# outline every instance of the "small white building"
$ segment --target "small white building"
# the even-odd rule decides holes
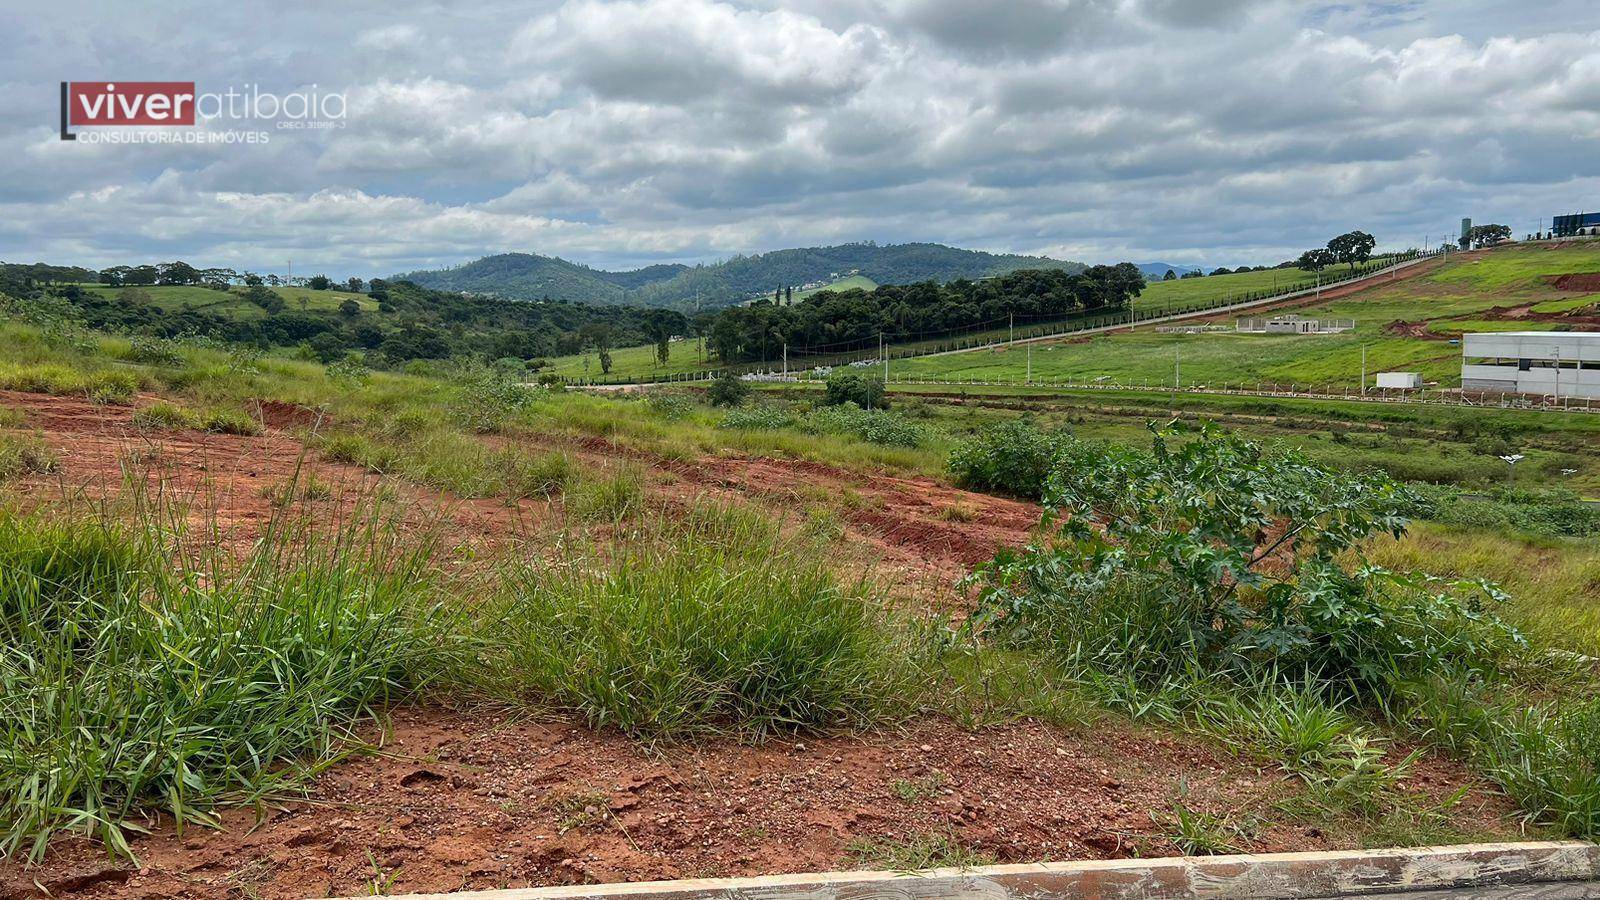
[[[1600,332],[1496,332],[1463,335],[1462,390],[1586,398],[1600,398]]]
[[[1419,372],[1379,372],[1376,377],[1376,387],[1383,389],[1398,389],[1413,390],[1422,388],[1422,380]]]
[[[1236,331],[1240,333],[1299,334],[1327,334],[1347,332],[1353,330],[1355,326],[1354,320],[1326,320],[1305,317],[1295,314],[1283,314],[1260,317],[1239,318],[1236,323]]]

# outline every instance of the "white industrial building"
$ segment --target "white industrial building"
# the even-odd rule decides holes
[[[1464,334],[1463,338],[1462,390],[1583,398],[1600,398],[1600,332],[1499,332],[1495,333]]]

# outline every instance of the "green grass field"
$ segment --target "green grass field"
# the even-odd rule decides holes
[[[1459,383],[1460,348],[1446,340],[1465,331],[1534,330],[1553,327],[1558,323],[1453,318],[1487,312],[1497,307],[1536,303],[1541,306],[1573,299],[1542,281],[1544,275],[1600,270],[1600,248],[1581,246],[1565,248],[1513,247],[1446,264],[1428,275],[1375,286],[1350,297],[1296,310],[1302,315],[1356,320],[1355,332],[1333,335],[1162,334],[1151,327],[1099,337],[1034,345],[1031,353],[1033,378],[1086,382],[1099,378],[1125,384],[1172,385],[1175,377],[1185,386],[1267,383],[1353,387],[1359,384],[1364,349],[1368,373],[1397,370],[1421,372],[1425,381],[1449,388]],[[1023,346],[896,362],[892,371],[904,377],[1023,381],[1030,352]],[[1385,327],[1398,322],[1423,323],[1438,339],[1424,339],[1387,332]],[[1220,276],[1215,279],[1259,277],[1270,273],[1251,273],[1246,276]],[[1155,284],[1152,291],[1181,281]]]
[[[247,321],[265,318],[266,312],[244,298],[242,288],[232,288],[225,292],[198,286],[161,285],[126,288],[84,284],[82,289],[110,298],[128,290],[138,290],[148,295],[150,304],[171,312],[188,308]],[[288,311],[336,311],[345,300],[355,299],[364,312],[376,311],[379,305],[367,295],[336,290],[318,291],[300,287],[270,287],[271,291],[284,299]]]
[[[878,283],[865,276],[859,275],[852,275],[819,287],[795,292],[793,299],[797,301],[807,298],[823,291],[842,291],[856,289],[870,291],[878,287]]]
[[[1343,276],[1348,272],[1343,266],[1336,266],[1319,275],[1292,268],[1164,281],[1152,280],[1134,303],[1139,310],[1169,307],[1182,309],[1262,291],[1283,292],[1314,287],[1319,283]],[[1373,262],[1383,262],[1387,257],[1378,257]]]
[[[1314,286],[1318,280],[1315,276],[1297,269],[1278,269],[1266,271],[1150,282],[1134,305],[1141,311],[1172,308],[1180,310],[1211,304],[1265,290],[1286,291]],[[716,368],[719,364],[715,359],[673,358],[664,366],[655,363],[653,347],[640,346],[613,350],[612,378],[653,377]],[[551,359],[547,370],[571,378],[602,376],[593,352]],[[874,289],[878,284],[863,276],[852,276],[819,288],[796,293],[795,300],[801,300],[823,290]],[[964,335],[974,341],[996,341],[1005,339],[1012,334],[1006,327]],[[935,341],[893,344],[897,353],[934,345]],[[1341,267],[1325,272],[1323,279],[1340,276],[1345,270]]]

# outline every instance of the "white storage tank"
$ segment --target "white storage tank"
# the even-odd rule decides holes
[[[1377,374],[1376,386],[1381,389],[1420,389],[1422,385],[1421,373],[1411,372],[1382,372]]]

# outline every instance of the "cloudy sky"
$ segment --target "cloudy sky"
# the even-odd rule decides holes
[[[1274,262],[1350,227],[1372,231],[1385,247],[1435,242],[1465,215],[1528,232],[1553,213],[1600,207],[1600,7],[1591,0],[1427,0],[1332,5],[1254,0],[816,0],[783,3],[710,0],[428,3],[132,4],[0,0],[0,260],[104,265],[173,259],[262,270],[377,276],[513,250],[558,255],[604,268],[724,258],[735,253],[858,240],[935,242],[1086,260],[1224,264]],[[348,104],[339,128],[317,132],[270,129],[267,144],[214,146],[64,142],[57,138],[59,81],[194,80],[199,91],[339,92]]]

